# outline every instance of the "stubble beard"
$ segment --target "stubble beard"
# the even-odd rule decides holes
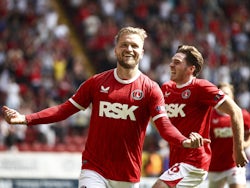
[[[132,61],[134,62],[132,64],[128,63],[125,63],[125,61],[121,59],[118,59],[118,64],[122,67],[126,69],[133,69],[137,66],[139,62]]]
[[[176,81],[176,75],[172,75],[172,73],[170,76],[170,80],[174,81],[175,83]]]

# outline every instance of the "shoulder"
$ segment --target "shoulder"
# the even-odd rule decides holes
[[[192,85],[194,89],[199,91],[200,92],[207,93],[211,93],[215,94],[220,93],[221,90],[214,84],[211,82],[205,79],[201,79],[195,78],[192,83]]]
[[[142,81],[142,84],[147,84],[148,86],[155,87],[155,86],[159,87],[159,84],[157,82],[153,80],[143,73],[141,73],[139,79],[141,83]]]
[[[105,72],[95,74],[93,75],[85,81],[80,85],[80,88],[84,88],[82,87],[86,88],[87,87],[92,88],[97,84],[99,84],[106,80],[111,76],[109,75],[113,75],[113,70],[109,70],[107,71],[103,71]]]
[[[110,69],[112,70],[109,70],[99,73],[96,74],[91,77],[92,79],[96,79],[105,77],[109,75],[113,75],[114,73],[114,69]]]
[[[136,85],[142,89],[142,91],[144,91],[146,95],[147,95],[154,96],[152,95],[157,96],[155,95],[160,96],[162,93],[160,87],[160,85],[155,81],[150,78],[146,75],[142,73],[141,74],[139,78],[138,80],[137,78]]]
[[[166,89],[171,88],[176,86],[175,82],[174,82],[170,80],[171,81],[164,82],[161,87],[163,90],[163,88]]]
[[[192,83],[194,84],[192,85],[199,87],[199,86],[202,87],[206,86],[215,87],[217,88],[218,87],[211,82],[205,79],[194,78]]]
[[[93,75],[86,81],[84,82],[92,84],[97,84],[105,82],[111,78],[114,78],[114,70],[112,70],[114,69],[110,70],[99,73]]]

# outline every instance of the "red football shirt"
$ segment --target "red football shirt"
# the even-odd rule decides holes
[[[105,178],[119,181],[138,182],[140,181],[142,150],[147,125],[151,117],[160,133],[163,138],[177,147],[182,147],[182,142],[186,139],[171,123],[167,117],[165,107],[164,98],[159,85],[140,72],[131,80],[123,80],[119,79],[115,69],[94,76],[83,83],[72,97],[64,103],[43,110],[38,112],[26,115],[27,125],[46,124],[63,120],[80,110],[83,110],[92,105],[92,113],[90,123],[89,133],[85,148],[82,154],[82,169],[91,169],[103,175]]]
[[[175,82],[171,81],[163,84],[162,89],[165,99],[167,113],[171,121],[184,136],[188,137],[191,132],[197,132],[205,138],[209,138],[210,117],[212,108],[217,106],[221,104],[224,100],[224,94],[214,85],[206,80],[194,78],[189,82],[181,87],[177,87]],[[170,166],[176,163],[184,162],[205,170],[208,170],[211,157],[211,149],[209,144],[204,145],[204,147],[200,147],[195,149],[178,148],[170,144]]]
[[[162,117],[167,115],[164,106],[164,99],[159,85],[140,72],[136,77],[131,80],[122,80],[117,76],[116,69],[114,69],[94,76],[81,85],[74,96],[69,101],[79,109],[85,109],[92,104],[92,112],[89,129],[88,137],[82,159],[82,168],[91,169],[96,171],[104,176],[105,178],[120,181],[139,182],[141,174],[142,152],[146,129],[151,116],[154,121]],[[181,138],[177,136],[172,139]]]
[[[222,114],[215,110],[213,110],[211,118],[211,127],[210,131],[211,139],[211,144],[212,154],[211,163],[209,169],[209,171],[218,172],[224,171],[236,166],[236,164],[233,158],[233,134],[231,126],[231,120],[230,116],[226,114]],[[244,130],[248,132],[249,132],[250,126],[250,114],[246,110],[242,110],[242,112],[244,120]]]

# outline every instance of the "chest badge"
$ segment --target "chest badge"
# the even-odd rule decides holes
[[[192,92],[188,89],[182,92],[182,98],[184,99],[188,99],[190,97],[191,93]]]
[[[134,90],[131,95],[134,100],[141,100],[144,96],[144,94],[142,90]]]

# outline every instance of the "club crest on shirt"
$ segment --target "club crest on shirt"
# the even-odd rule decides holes
[[[134,100],[141,100],[144,96],[144,94],[142,90],[134,90],[131,95]]]
[[[188,89],[182,92],[182,98],[185,99],[189,98],[191,94],[191,91]]]
[[[108,93],[108,92],[110,88],[111,87],[107,87],[105,88],[102,84],[100,91],[100,92],[104,93]]]

